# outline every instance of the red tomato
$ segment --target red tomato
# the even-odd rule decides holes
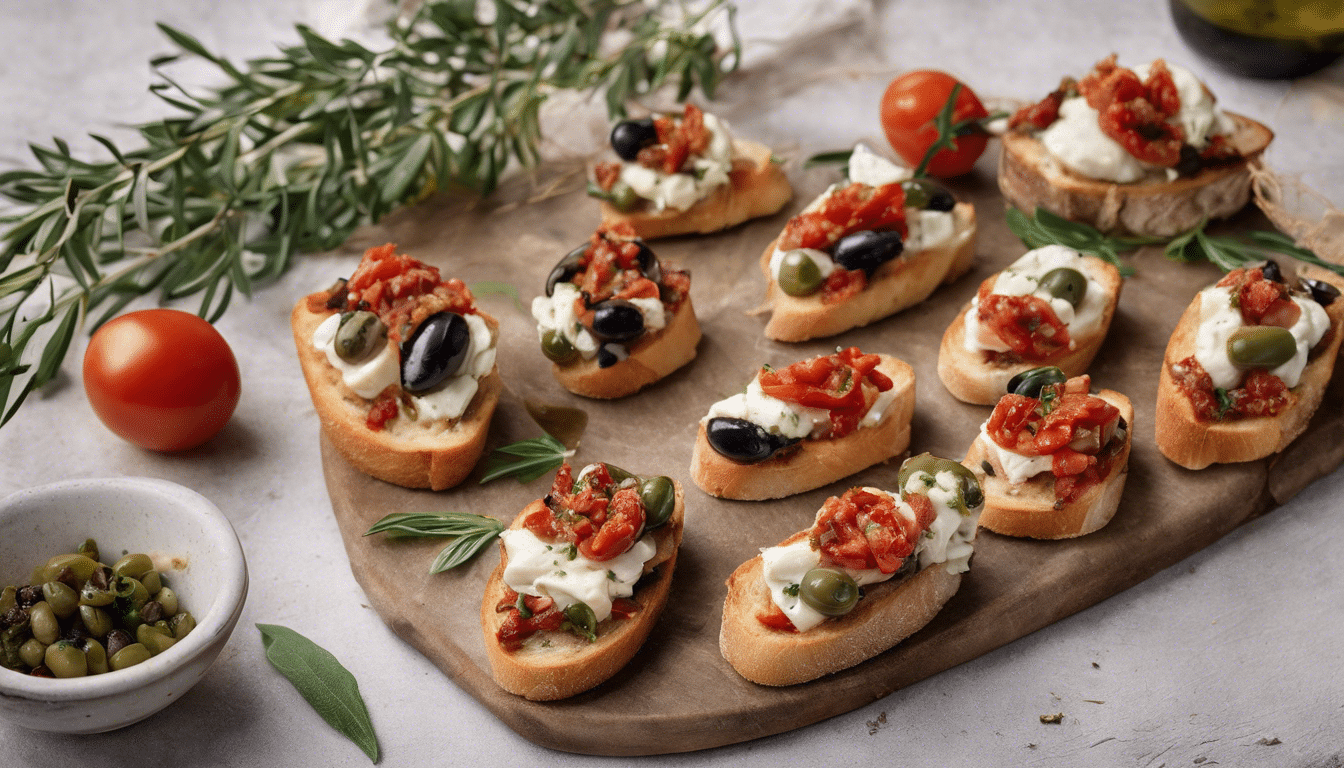
[[[880,104],[880,119],[887,139],[898,154],[913,167],[917,166],[938,135],[933,121],[946,103],[957,80],[941,71],[917,70],[898,76],[887,87]],[[934,156],[927,169],[929,175],[946,178],[969,172],[986,147],[988,137],[981,132],[956,137],[957,151],[941,150]],[[976,95],[964,83],[954,106],[953,122],[986,117],[988,113]]]
[[[197,446],[216,434],[230,418],[240,397],[240,376],[237,363],[226,341],[208,322],[192,314],[170,309],[151,309],[128,313],[104,324],[93,336],[84,357],[83,374],[86,393],[96,414],[113,433],[140,447],[160,451],[177,451]]]

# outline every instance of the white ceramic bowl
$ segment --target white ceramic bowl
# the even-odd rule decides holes
[[[179,594],[182,608],[197,618],[197,628],[166,651],[136,666],[109,673],[73,679],[36,678],[0,668],[0,717],[30,729],[75,734],[109,731],[138,722],[175,701],[204,675],[224,646],[241,613],[249,582],[244,555],[234,529],[216,506],[197,492],[164,480],[130,477],[65,481],[21,491],[0,500],[0,586],[26,584],[33,568],[55,554],[72,551],[89,536],[96,540],[103,562],[112,564],[125,552],[146,552],[160,565],[168,558],[180,558],[182,570],[164,570],[165,581]]]

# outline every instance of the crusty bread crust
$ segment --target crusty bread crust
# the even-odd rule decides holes
[[[495,609],[508,590],[502,579],[508,556],[501,541],[499,564],[487,581],[481,606],[481,620],[485,647],[494,678],[505,690],[533,701],[545,701],[567,698],[589,689],[612,677],[632,658],[647,638],[666,604],[683,531],[684,503],[682,487],[674,481],[676,503],[669,521],[654,532],[658,549],[645,568],[646,578],[638,583],[632,598],[642,609],[630,619],[609,618],[599,624],[596,641],[590,643],[564,631],[541,633],[550,644],[528,643],[518,651],[506,651],[495,636],[507,615]],[[515,518],[511,528],[519,528],[525,515],[544,501],[536,499]]]
[[[1164,356],[1156,403],[1156,443],[1161,453],[1177,464],[1190,469],[1201,469],[1215,463],[1231,463],[1255,460],[1283,450],[1304,431],[1320,403],[1333,372],[1344,331],[1344,299],[1337,300],[1325,308],[1331,323],[1331,329],[1304,370],[1298,386],[1289,391],[1289,404],[1279,415],[1222,422],[1207,422],[1197,419],[1189,399],[1178,388],[1170,372],[1171,365],[1194,354],[1199,321],[1199,304],[1196,298],[1186,309],[1172,334]],[[1298,271],[1299,275],[1329,282],[1344,290],[1344,279],[1324,269],[1304,265]]]
[[[1123,282],[1118,270],[1112,265],[1097,259],[1104,272],[1104,279],[1100,281],[1109,298],[1098,329],[1092,334],[1074,338],[1075,348],[1064,355],[1046,362],[1026,361],[1015,363],[988,362],[982,352],[972,352],[964,348],[966,317],[971,307],[969,302],[946,329],[941,342],[937,367],[939,378],[950,393],[963,402],[984,405],[994,405],[1005,392],[1009,380],[1018,373],[1044,365],[1053,365],[1060,368],[1068,378],[1083,374],[1101,347],[1113,318]],[[997,279],[997,274],[988,279]]]
[[[981,527],[1003,535],[1041,539],[1060,539],[1081,536],[1102,528],[1112,519],[1118,507],[1127,476],[1127,465],[1134,431],[1133,408],[1128,398],[1115,391],[1103,389],[1093,394],[1118,408],[1127,426],[1122,449],[1112,465],[1111,473],[1073,501],[1055,508],[1054,477],[1046,471],[1015,487],[1006,481],[1003,468],[985,444],[983,435],[976,438],[962,463],[976,473],[985,495],[985,503],[979,521]],[[988,475],[981,464],[987,460],[995,474]]]
[[[768,339],[792,342],[831,336],[853,328],[864,326],[923,301],[941,284],[950,283],[968,270],[974,258],[976,219],[974,207],[968,203],[958,203],[953,211],[955,234],[947,243],[918,252],[906,254],[883,265],[875,272],[863,291],[845,301],[824,304],[820,293],[801,297],[790,296],[780,289],[770,272],[770,260],[778,242],[778,237],[766,247],[760,262],[767,286],[765,308],[771,309],[773,315],[763,331]]]
[[[375,431],[365,426],[370,403],[346,387],[339,372],[311,342],[316,328],[335,311],[314,314],[308,310],[309,298],[299,299],[292,312],[291,323],[299,361],[324,433],[336,448],[357,470],[384,481],[409,488],[447,489],[458,484],[470,474],[483,450],[490,422],[503,387],[497,366],[478,381],[478,390],[460,419],[450,426],[444,422],[420,424],[401,417],[389,421],[383,430]],[[497,320],[478,310],[493,334],[499,333]]]
[[[1204,170],[1192,177],[1166,181],[1165,177],[1125,184],[1092,179],[1076,173],[1057,161],[1039,140],[1022,128],[1003,135],[998,175],[1000,190],[1010,203],[1029,214],[1038,206],[1071,220],[1086,223],[1104,232],[1168,237],[1190,229],[1203,220],[1230,216],[1243,208],[1249,200],[1251,185],[1249,165],[1256,162],[1273,138],[1271,129],[1247,117],[1227,112],[1235,126],[1229,140],[1242,156],[1242,161]]]
[[[772,608],[771,598],[762,576],[763,559],[758,555],[737,568],[728,578],[720,635],[720,650],[725,659],[742,677],[761,685],[782,686],[805,682],[854,666],[890,648],[929,623],[960,586],[961,574],[951,574],[942,564],[928,566],[909,579],[895,584],[889,581],[864,587],[864,595],[849,614],[823,623],[803,633],[769,629],[756,618]],[[807,536],[805,530],[781,543],[781,547]]]
[[[729,173],[729,183],[719,186],[705,198],[684,211],[668,209],[656,213],[640,210],[621,212],[605,200],[600,203],[602,221],[606,224],[629,223],[643,240],[686,234],[702,234],[720,231],[757,217],[771,215],[779,211],[792,196],[792,188],[780,165],[773,162],[770,148],[758,143],[744,140],[733,140],[733,166]]]
[[[553,363],[552,370],[555,378],[569,391],[582,396],[599,399],[612,399],[627,396],[663,378],[695,358],[701,334],[689,294],[683,301],[666,326],[639,339],[626,359],[606,368],[601,368],[595,358],[588,360],[581,359],[562,365]]]
[[[722,456],[709,445],[704,423],[700,425],[691,460],[690,470],[693,481],[705,492],[718,497],[741,500],[759,500],[781,498],[823,486],[873,465],[904,453],[909,446],[915,399],[914,370],[905,361],[883,354],[878,370],[890,378],[897,393],[878,425],[860,428],[841,438],[802,441],[794,452],[754,464],[741,464]]]

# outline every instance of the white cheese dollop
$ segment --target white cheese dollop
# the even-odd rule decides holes
[[[592,609],[598,621],[610,618],[613,598],[633,596],[635,584],[643,574],[644,563],[653,557],[657,549],[652,534],[646,534],[621,555],[606,561],[594,561],[580,554],[570,545],[563,543],[546,543],[527,529],[510,529],[500,534],[508,559],[503,576],[504,583],[519,594],[551,597],[561,610],[581,601]]]
[[[707,112],[704,116],[704,125],[711,138],[704,154],[691,158],[692,172],[667,173],[640,165],[636,162],[623,162],[620,177],[638,196],[651,202],[655,213],[668,209],[684,211],[711,193],[718,187],[729,182],[728,174],[732,167],[732,136],[727,123]]]
[[[555,331],[563,335],[586,361],[595,357],[600,345],[598,341],[579,321],[575,309],[581,292],[574,283],[561,282],[556,284],[552,296],[539,295],[532,300],[531,312],[538,325],[538,338],[543,338],[548,331]],[[666,308],[658,298],[636,298],[628,300],[642,313],[645,331],[654,331],[664,328],[667,322]]]
[[[1003,469],[1003,479],[1013,485],[1018,485],[1043,472],[1051,472],[1053,459],[1050,455],[1038,456],[1026,456],[1001,446],[990,437],[987,430],[987,421],[980,426],[980,439],[982,444],[997,461],[997,465]]]
[[[1103,272],[1098,259],[1059,245],[1048,245],[1029,252],[1000,273],[991,289],[992,294],[1009,295],[1035,295],[1045,300],[1070,333],[1070,349],[1075,347],[1077,337],[1090,335],[1099,329],[1109,297],[1101,286]],[[1038,284],[1045,275],[1056,268],[1073,268],[1087,278],[1087,286],[1079,306],[1075,308],[1065,299],[1053,297]],[[993,329],[980,323],[978,317],[979,295],[973,298],[965,320],[964,348],[969,352],[1006,351],[1010,348]]]
[[[851,182],[859,183],[874,187],[910,180],[913,176],[912,170],[895,164],[860,143],[856,145],[848,161],[848,177]]]
[[[1200,292],[1200,322],[1195,341],[1195,358],[1208,374],[1215,388],[1231,389],[1239,386],[1244,370],[1231,363],[1227,352],[1227,342],[1234,332],[1244,325],[1239,309],[1232,306],[1230,288],[1213,286]],[[1289,389],[1298,385],[1310,351],[1322,338],[1330,326],[1329,317],[1318,303],[1308,298],[1292,296],[1291,300],[1299,306],[1301,314],[1297,321],[1289,330],[1296,342],[1297,351],[1291,359],[1268,372],[1279,377]]]

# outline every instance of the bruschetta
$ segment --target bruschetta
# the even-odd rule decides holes
[[[502,387],[495,362],[498,322],[478,308],[470,291],[460,279],[442,279],[438,269],[396,252],[394,244],[369,249],[349,279],[299,300],[290,314],[298,357],[324,433],[340,453],[361,472],[404,487],[440,490],[457,485],[471,472],[480,455]]]
[[[1106,389],[1090,394],[1090,379],[1087,375],[1066,379],[1058,368],[1041,368],[1019,376],[998,403],[968,451],[964,464],[978,475],[986,499],[979,526],[1004,535],[1042,539],[1072,538],[1096,531],[1109,523],[1116,511],[1124,488],[1133,432],[1133,406],[1123,394]]]
[[[772,312],[764,331],[767,338],[782,341],[799,341],[830,336],[880,320],[924,300],[940,285],[952,281],[967,271],[973,261],[976,229],[975,209],[968,203],[958,203],[947,190],[927,179],[911,180],[911,172],[859,145],[849,159],[847,183],[833,185],[788,223],[780,236],[767,246],[759,262],[768,286],[764,306]]]
[[[544,295],[534,298],[531,310],[537,322],[543,355],[552,361],[555,378],[569,391],[591,398],[610,399],[629,395],[665,377],[694,358],[701,333],[690,299],[690,273],[660,263],[652,251],[625,224],[602,225],[588,242],[565,256],[549,274]]]
[[[717,497],[744,500],[780,498],[823,486],[902,453],[909,447],[915,398],[914,371],[908,363],[887,355],[865,354],[852,347],[776,369],[764,365],[744,392],[715,403],[701,421],[691,460],[691,478],[702,490]]]
[[[1023,371],[1042,366],[1055,366],[1071,377],[1084,373],[1105,339],[1123,286],[1118,268],[1100,258],[1055,244],[1028,252],[1009,267],[983,281],[976,296],[950,324],[941,341],[937,371],[942,382],[955,397],[967,403],[993,405],[1006,390],[1009,380]]]
[[[550,494],[529,504],[500,537],[501,561],[488,580],[480,609],[484,641],[493,677],[505,690],[531,700],[554,700],[576,695],[610,678],[632,658],[645,641],[666,604],[682,535],[684,515],[683,493],[676,482],[666,477],[640,478],[611,465],[599,463],[582,468],[576,475],[567,463],[557,473]]]
[[[769,148],[757,143],[734,138],[726,122],[687,103],[682,114],[619,122],[611,131],[610,144],[620,160],[597,164],[588,193],[601,199],[602,221],[608,224],[626,223],[645,240],[684,234],[712,233],[780,210],[793,195],[789,181]]]
[[[1183,314],[1170,339],[1164,357],[1156,404],[1156,443],[1162,453],[1177,464],[1195,470],[1212,464],[1250,461],[1280,452],[1303,432],[1322,399],[1334,368],[1344,330],[1344,301],[1338,300],[1344,279],[1324,269],[1306,266],[1299,270],[1299,287],[1290,288],[1277,265],[1271,262],[1263,267],[1235,269],[1214,285],[1200,292]]]
[[[962,573],[969,569],[982,495],[974,475],[958,463],[924,454],[908,460],[900,471],[897,494],[873,488],[854,488],[823,503],[812,526],[742,564],[728,577],[719,646],[729,664],[746,679],[762,685],[785,686],[808,681],[854,666],[888,649],[926,625],[959,588]]]
[[[1010,203],[1029,213],[1038,207],[1104,231],[1170,237],[1195,226],[1205,219],[1227,217],[1247,205],[1251,187],[1250,169],[1274,137],[1271,130],[1253,119],[1220,110],[1210,90],[1189,71],[1160,59],[1131,69],[1117,65],[1115,55],[1101,61],[1081,80],[1066,78],[1047,98],[1014,114],[1002,142],[998,179],[1001,190]]]

